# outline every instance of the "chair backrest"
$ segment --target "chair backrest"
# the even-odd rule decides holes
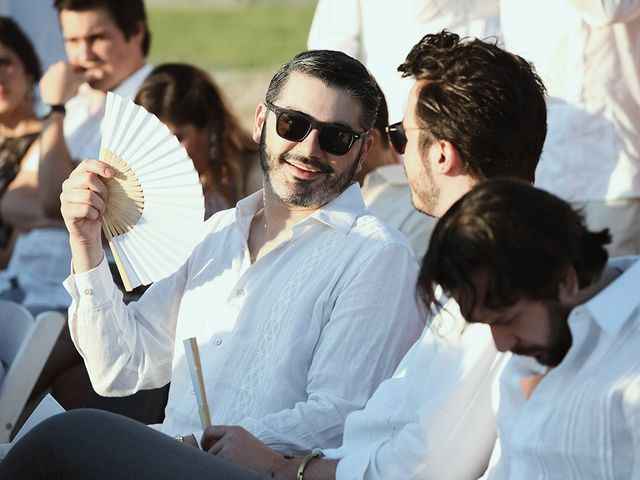
[[[22,306],[13,302],[0,300],[0,359],[4,364],[6,371],[4,379],[0,380],[0,443],[9,442],[10,435],[26,403],[48,357],[66,321],[65,316],[59,312],[43,312],[35,318]]]

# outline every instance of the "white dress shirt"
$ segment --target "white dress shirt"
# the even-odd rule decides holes
[[[52,309],[66,309],[70,303],[70,297],[61,284],[68,275],[71,258],[68,233],[64,228],[38,228],[19,234],[7,269],[0,273],[0,291],[10,288],[9,278],[16,278],[25,295],[22,304],[26,307],[42,307]],[[73,159],[80,161],[86,158],[98,158],[102,134],[101,125],[104,116],[105,96],[98,102],[93,101],[94,92],[86,83],[80,87],[78,94],[67,102],[63,128],[68,149]],[[145,65],[119,85],[113,92],[131,99],[153,67]],[[41,148],[36,147],[29,159],[25,160],[24,170],[37,172]]]
[[[485,471],[496,437],[495,421],[491,401],[491,387],[500,374],[508,356],[497,352],[488,326],[479,324],[467,325],[462,317],[455,301],[450,299],[432,321],[432,328],[427,327],[420,338],[403,359],[392,378],[382,382],[363,410],[350,414],[345,423],[344,442],[340,449],[323,451],[327,457],[340,459],[336,474],[337,480],[384,479],[426,479],[453,480],[478,478]]]
[[[640,197],[640,0],[541,0],[529,2],[518,0],[501,0],[501,20],[506,48],[533,62],[548,91],[548,132],[536,174],[536,185],[570,201],[609,200]]]
[[[424,313],[415,293],[417,269],[413,253],[401,234],[367,213],[357,184],[351,185],[342,195],[295,225],[287,239],[252,265],[247,243],[252,218],[263,207],[262,190],[239,202],[237,208],[219,212],[206,222],[206,236],[185,265],[173,275],[154,284],[137,302],[124,306],[104,261],[96,269],[68,278],[66,285],[74,299],[69,311],[71,337],[84,358],[95,390],[102,395],[121,396],[171,383],[165,421],[160,430],[173,435],[199,431],[201,427],[181,341],[194,335],[199,343],[208,400],[213,424],[239,424],[275,449],[299,451],[340,445],[346,414],[362,407],[380,382],[391,375],[424,326]]]
[[[610,265],[625,272],[592,299],[572,310],[568,322],[574,342],[561,363],[544,377],[527,401],[519,386],[522,377],[543,372],[544,368],[529,357],[514,356],[505,368],[501,384],[497,418],[499,435],[499,443],[492,457],[492,466],[487,475],[489,480],[565,479],[640,479],[640,257],[622,257],[611,261]]]
[[[419,264],[426,252],[432,230],[437,222],[435,218],[423,214],[413,207],[411,190],[402,164],[392,164],[379,167],[367,174],[363,182],[362,191],[367,208],[385,223],[397,229],[406,236],[413,249]]]
[[[498,0],[394,0],[318,0],[308,39],[308,48],[313,49],[332,49],[342,51],[363,62],[375,77],[386,97],[388,105],[390,123],[402,120],[406,102],[413,80],[401,77],[396,68],[402,63],[413,46],[427,33],[437,33],[445,28],[464,36],[476,36],[481,38],[498,33]]]

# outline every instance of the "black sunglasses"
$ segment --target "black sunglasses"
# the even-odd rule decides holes
[[[308,136],[312,129],[318,130],[318,138],[320,147],[328,153],[335,155],[345,155],[349,151],[356,140],[366,135],[368,130],[358,133],[342,125],[330,123],[320,122],[299,111],[284,109],[278,107],[267,101],[266,105],[269,110],[273,111],[276,116],[276,131],[279,136],[290,141],[301,142]]]
[[[407,143],[407,139],[402,122],[397,122],[385,128],[389,141],[394,150],[399,154],[404,154],[406,145]]]
[[[385,129],[389,140],[392,147],[398,154],[403,155],[405,151],[407,140],[405,129],[401,121],[388,126]],[[426,128],[420,127],[410,127],[409,130],[423,130]]]

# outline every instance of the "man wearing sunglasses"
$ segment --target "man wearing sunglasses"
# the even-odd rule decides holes
[[[491,407],[490,390],[507,359],[497,353],[488,328],[482,325],[466,325],[454,301],[439,297],[445,304],[443,309],[433,309],[428,328],[405,356],[393,377],[381,383],[364,409],[351,414],[346,418],[343,445],[339,449],[315,451],[303,456],[285,456],[269,448],[241,427],[212,426],[203,435],[202,447],[217,456],[211,458],[191,452],[189,459],[212,478],[230,464],[218,462],[225,459],[279,479],[398,479],[421,478],[455,479],[478,478],[486,467],[495,438],[495,422]],[[546,113],[543,85],[528,62],[490,43],[474,40],[461,41],[456,34],[443,33],[425,36],[412,50],[399,70],[415,80],[403,124],[390,127],[391,141],[403,153],[416,207],[432,215],[440,215],[456,200],[487,177],[514,177],[531,183],[546,134]],[[63,429],[84,422],[100,425],[114,422],[109,418],[84,417],[60,419],[51,428]],[[132,454],[128,449],[114,449],[114,458],[126,463]],[[163,465],[170,463],[183,451],[177,446],[163,458]],[[60,433],[52,444],[67,444],[74,441],[72,436]],[[127,436],[137,432],[134,441],[143,441],[137,429],[121,427]],[[246,478],[222,472],[225,478]],[[190,478],[210,478],[204,474]]]
[[[353,178],[373,142],[369,132],[375,120],[379,100],[374,81],[362,64],[339,51],[310,51],[299,54],[274,75],[263,102],[257,106],[253,136],[260,145],[260,159],[264,175],[264,190],[241,200],[235,209],[220,212],[207,221],[205,238],[177,273],[152,285],[137,302],[125,306],[102,256],[99,219],[104,208],[106,191],[102,178],[111,176],[106,164],[86,159],[65,182],[61,199],[63,216],[70,232],[74,273],[66,283],[73,300],[69,315],[73,340],[85,359],[95,390],[102,395],[125,395],[171,382],[165,420],[160,429],[167,437],[146,429],[132,434],[110,428],[124,421],[117,416],[107,421],[109,428],[90,429],[110,438],[96,443],[115,449],[101,461],[84,451],[83,455],[104,478],[124,478],[118,465],[140,464],[130,472],[131,478],[198,478],[196,464],[190,469],[194,448],[185,449],[171,438],[201,439],[200,424],[181,339],[195,335],[199,343],[204,381],[214,424],[237,424],[282,453],[306,452],[317,446],[339,447],[347,414],[362,407],[380,382],[391,375],[424,326],[424,315],[414,290],[418,267],[406,239],[367,212],[359,188]],[[135,459],[120,462],[115,451],[129,452]],[[164,452],[146,464],[148,450]],[[172,451],[187,453],[184,461],[170,457]],[[205,462],[216,462],[215,457],[199,451]]]
[[[212,427],[204,433],[202,445],[212,453],[255,470],[275,473],[276,478],[294,478],[301,470],[305,480],[348,479],[474,479],[481,476],[488,463],[495,440],[495,419],[491,403],[491,390],[508,358],[497,351],[487,325],[466,324],[455,301],[447,298],[439,290],[438,297],[444,308],[431,307],[429,326],[403,359],[394,376],[381,384],[363,410],[353,413],[346,419],[343,446],[338,449],[316,451],[305,457],[292,460],[280,457],[236,427]],[[389,140],[398,153],[403,154],[414,206],[427,215],[439,217],[457,200],[479,183],[488,178],[509,177],[532,183],[546,134],[545,88],[529,63],[491,43],[472,39],[462,40],[455,34],[443,32],[425,36],[410,52],[398,71],[415,80],[403,122],[388,127]]]

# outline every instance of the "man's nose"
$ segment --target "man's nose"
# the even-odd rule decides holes
[[[517,344],[517,339],[515,335],[510,332],[508,328],[502,325],[490,325],[491,331],[497,350],[501,352],[511,351]]]
[[[88,39],[80,41],[77,45],[75,53],[76,61],[81,65],[94,61],[97,58],[93,50],[93,42]]]
[[[300,154],[308,158],[321,156],[323,151],[320,146],[319,141],[319,133],[317,129],[312,129],[309,133],[306,138],[299,142],[296,151]]]

